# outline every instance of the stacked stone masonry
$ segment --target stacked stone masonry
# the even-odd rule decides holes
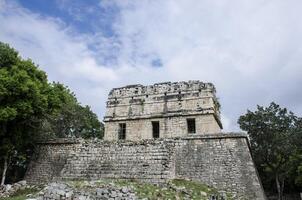
[[[163,138],[167,138],[185,136],[189,135],[187,123],[187,119],[194,119],[196,124],[194,133],[204,134],[209,133],[219,133],[222,127],[220,119],[219,104],[216,95],[216,91],[214,85],[210,83],[205,83],[198,81],[190,81],[186,82],[172,82],[158,83],[150,86],[134,85],[114,89],[109,93],[104,120],[105,124],[105,140],[118,140],[119,124],[125,124],[126,140],[134,140],[149,139],[153,138],[152,127],[152,122],[158,122],[159,126],[159,137]]]
[[[198,181],[213,186],[219,190],[231,192],[238,199],[251,199],[260,200],[265,199],[264,193],[256,170],[250,154],[248,142],[246,135],[229,133],[225,134],[198,135],[187,137],[164,139],[153,139],[137,141],[120,141],[116,142],[104,141],[60,140],[51,141],[39,144],[36,156],[32,161],[27,172],[26,179],[31,183],[39,183],[57,180],[75,180],[79,179],[90,180],[94,180],[106,178],[113,179],[135,179],[140,181],[161,184],[171,179],[180,178]]]
[[[198,181],[214,187],[221,191],[226,191],[235,195],[234,199],[249,199],[262,200],[266,198],[251,156],[247,136],[243,134],[225,133],[221,132],[220,112],[214,84],[197,81],[187,81],[189,82],[160,83],[149,86],[133,85],[114,89],[109,93],[104,121],[105,121],[105,141],[86,141],[78,139],[59,139],[39,144],[35,155],[27,171],[26,178],[30,183],[40,183],[58,180],[72,180],[83,179],[88,180],[107,179],[134,179],[144,182],[162,184],[172,179],[182,178]]]

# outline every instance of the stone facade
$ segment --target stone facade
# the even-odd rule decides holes
[[[60,139],[44,142],[39,144],[34,157],[29,166],[25,179],[31,183],[40,183],[58,180],[73,180],[82,179],[86,180],[109,179],[135,179],[139,181],[163,184],[170,180],[179,178],[194,180],[233,194],[235,199],[246,199],[261,200],[266,199],[254,164],[250,152],[248,138],[244,133],[222,133],[220,119],[219,104],[215,95],[215,88],[212,84],[195,81],[188,82],[162,83],[149,86],[135,85],[114,89],[109,94],[105,119],[105,140],[86,141],[78,139]]]
[[[214,85],[210,83],[205,83],[198,81],[190,81],[186,82],[174,82],[158,83],[150,86],[132,85],[111,90],[108,99],[106,113],[104,118],[105,126],[105,140],[115,140],[119,139],[119,133],[124,129],[125,140],[137,140],[154,138],[154,132],[157,132],[158,136],[162,138],[167,138],[185,136],[192,134],[201,134],[216,133],[220,132],[222,127],[220,119],[219,104],[215,94],[216,92]],[[188,120],[191,120],[191,124],[193,130],[189,130]]]
[[[198,181],[213,186],[219,190],[231,192],[235,197],[235,199],[251,199],[260,200],[265,199],[264,193],[255,168],[249,149],[249,145],[246,135],[230,133],[225,134],[197,135],[192,135],[187,137],[173,138],[164,138],[135,141],[127,141],[123,140],[115,142],[111,141],[56,140],[39,144],[36,156],[32,161],[27,172],[26,180],[31,183],[47,182],[57,180],[75,180],[79,179],[90,180],[94,180],[106,178],[115,179],[135,179],[141,181],[161,184],[171,179],[180,178]]]

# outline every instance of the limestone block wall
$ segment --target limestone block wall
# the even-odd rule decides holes
[[[250,153],[246,136],[241,134],[214,134],[210,135],[194,135],[181,138],[159,139],[155,140],[127,141],[112,142],[108,141],[74,141],[70,143],[60,143],[48,142],[39,145],[37,157],[33,159],[27,172],[25,179],[31,183],[36,183],[59,179],[65,179],[69,180],[80,179],[88,180],[104,178],[125,179],[135,179],[146,182],[162,183],[175,178],[181,178],[195,180],[213,186],[219,190],[231,192],[238,199],[253,199],[260,200],[265,199],[264,193]]]
[[[180,147],[176,149],[175,160],[176,172],[175,176],[178,178],[188,178],[192,180],[201,181],[217,188],[222,188],[226,190],[237,194],[237,199],[244,199],[244,198],[256,200],[257,199],[266,199],[253,161],[248,146],[249,148],[248,140],[244,137],[238,137],[237,135],[221,136],[223,137],[209,135],[200,139],[191,139],[187,138],[184,143],[178,144]]]
[[[29,165],[26,174],[26,179],[33,183],[43,183],[51,181],[55,177],[59,177],[61,172],[65,165],[66,161],[69,156],[71,151],[74,152],[78,147],[78,140],[66,139],[58,139],[44,143],[38,144],[38,148],[35,152]]]
[[[168,179],[173,178],[174,174],[173,167],[174,163],[172,158],[173,154],[173,149],[171,149],[171,142],[167,141],[147,141],[143,143],[124,142],[122,143],[108,143],[104,142],[100,143],[88,143],[81,145],[76,152],[72,152],[66,160],[66,164],[60,174],[60,178],[65,179],[98,179],[103,178],[126,179],[135,179],[147,182],[153,182],[157,183],[164,182]]]
[[[194,118],[196,122],[196,134],[203,134],[216,133],[220,131],[220,126],[216,123],[213,115],[194,115],[192,116],[184,116],[160,118],[145,119],[129,120],[125,120],[108,122],[105,124],[105,128],[106,132],[104,138],[106,140],[118,140],[119,124],[124,122],[126,125],[126,139],[136,141],[134,140],[148,139],[153,139],[152,132],[152,121],[159,121],[160,135],[161,138],[168,138],[177,137],[188,136],[187,123],[187,118]]]
[[[183,124],[188,117],[196,117],[196,123],[202,124],[205,126],[199,126],[199,134],[221,132],[222,126],[220,119],[219,103],[216,97],[216,91],[214,85],[210,83],[205,83],[198,81],[189,81],[187,82],[172,82],[159,83],[147,86],[137,85],[133,85],[112,89],[108,96],[108,100],[106,106],[106,111],[104,119],[106,125],[105,130],[105,139],[116,139],[117,128],[117,123],[125,122],[129,122],[130,129],[128,131],[129,138],[135,138],[139,135],[140,138],[150,138],[150,129],[146,129],[145,126],[149,126],[152,120],[158,119],[164,124],[163,133],[160,137],[177,137],[184,134]],[[174,128],[170,124],[177,124]]]

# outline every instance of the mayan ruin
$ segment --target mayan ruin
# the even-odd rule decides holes
[[[302,39],[302,4],[302,0],[284,1],[259,1],[157,0],[0,0],[0,200],[302,200]]]
[[[249,143],[246,133],[221,133],[220,113],[214,85],[210,83],[205,83],[198,81],[187,81],[189,82],[160,83],[149,86],[133,85],[114,89],[109,93],[105,118],[105,135],[104,140],[96,141],[85,141],[78,139],[58,139],[41,142],[26,174],[26,180],[30,183],[42,183],[61,180],[97,180],[102,179],[135,180],[142,182],[157,184],[164,184],[175,179],[180,179],[197,181],[216,188],[220,191],[228,192],[238,199],[246,199],[264,200],[265,196],[250,151]]]
[[[112,140],[122,139],[131,140],[135,140],[157,138],[164,138],[181,137],[190,134],[199,134],[220,133],[222,128],[220,117],[219,103],[216,96],[216,91],[214,85],[210,83],[205,83],[198,81],[190,81],[188,82],[172,82],[158,83],[150,86],[132,85],[114,89],[110,92],[107,103],[107,110],[104,118],[105,126],[105,140]]]

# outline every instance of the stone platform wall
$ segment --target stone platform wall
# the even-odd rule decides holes
[[[26,178],[29,182],[34,183],[44,183],[52,181],[54,177],[59,177],[61,172],[64,167],[65,163],[71,152],[75,152],[79,145],[77,140],[75,140],[67,139],[69,140],[61,139],[60,140],[50,141],[43,143],[39,144],[31,161],[28,167],[26,174]]]
[[[253,162],[250,153],[247,139],[245,135],[239,134],[215,134],[211,135],[199,135],[183,138],[164,139],[152,140],[115,142],[103,141],[82,141],[78,140],[70,141],[50,141],[39,145],[37,156],[32,160],[26,176],[27,181],[34,183],[44,182],[52,180],[61,179],[73,180],[76,179],[96,179],[105,178],[128,179],[135,179],[146,182],[161,183],[168,181],[170,179],[179,178],[190,179],[202,182],[223,191],[228,191],[236,195],[236,199],[265,199],[264,193]]]
[[[174,172],[170,171],[173,167],[173,145],[172,141],[146,141],[141,143],[126,142],[120,143],[87,143],[80,146],[76,152],[72,152],[66,160],[66,163],[61,173],[61,178],[66,179],[98,179],[103,178],[126,179],[137,179],[148,182],[165,182],[165,180],[173,178]]]

